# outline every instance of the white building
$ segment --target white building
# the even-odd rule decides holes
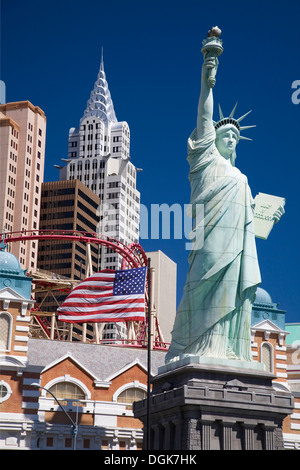
[[[177,279],[177,266],[175,262],[169,258],[166,254],[159,250],[154,252],[147,252],[147,258],[151,258],[151,267],[155,269],[154,280],[152,287],[152,291],[155,313],[159,326],[161,337],[166,343],[171,343],[171,333],[174,324],[176,313],[176,301]]]
[[[136,176],[137,170],[130,160],[130,130],[126,121],[118,122],[114,109],[104,70],[104,65],[102,56],[99,73],[78,128],[71,128],[69,132],[69,148],[67,165],[60,169],[60,180],[79,179],[101,198],[100,210],[101,220],[98,233],[118,240],[126,245],[139,241],[139,228],[140,194],[136,188]],[[120,269],[122,259],[118,254],[105,248],[99,257],[99,269]]]

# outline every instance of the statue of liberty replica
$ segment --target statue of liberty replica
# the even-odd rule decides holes
[[[213,121],[213,90],[218,63],[218,57],[223,51],[219,28],[215,27],[209,32],[202,49],[204,58],[197,124],[188,141],[189,178],[191,187],[191,215],[193,219],[193,245],[189,257],[189,268],[182,298],[176,314],[171,343],[164,365],[158,368],[158,374],[151,379],[152,390],[147,399],[134,403],[134,415],[144,423],[144,448],[155,450],[274,450],[283,448],[282,421],[293,409],[293,397],[289,392],[274,390],[272,381],[275,376],[265,370],[264,364],[253,361],[251,355],[251,312],[257,288],[261,281],[255,241],[256,233],[265,238],[257,229],[257,214],[262,215],[262,220],[271,226],[280,218],[283,212],[284,198],[260,194],[277,200],[274,204],[259,204],[270,209],[268,217],[257,211],[257,199],[253,200],[246,176],[235,166],[237,145],[242,138],[242,131],[252,126],[242,127],[241,122],[247,114],[239,118],[234,117],[236,106],[227,118],[220,109],[220,121]]]
[[[166,357],[166,363],[190,356],[198,356],[251,361],[251,351],[250,326],[252,305],[255,299],[257,287],[261,281],[256,249],[254,227],[254,203],[246,176],[235,166],[236,158],[236,147],[241,139],[251,140],[241,135],[242,131],[254,126],[241,126],[241,122],[249,113],[239,118],[234,117],[236,105],[228,117],[224,117],[220,107],[220,121],[213,121],[213,91],[218,64],[218,57],[223,51],[219,27],[214,27],[209,32],[202,49],[204,60],[202,71],[201,90],[198,108],[197,126],[188,140],[188,160],[190,167],[189,177],[191,188],[191,205],[192,209],[194,246],[189,255],[189,269],[182,299],[178,309],[172,334],[172,341]],[[277,221],[281,215],[277,213],[273,216]],[[196,211],[200,204],[204,211]],[[196,216],[203,213],[203,217]]]

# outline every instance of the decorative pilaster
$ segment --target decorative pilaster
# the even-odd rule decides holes
[[[152,450],[156,450],[160,449],[161,433],[161,428],[160,424],[155,424],[151,426],[151,427],[153,431],[153,437]]]
[[[255,425],[253,424],[244,424],[244,450],[254,450],[254,429]]]
[[[162,422],[163,432],[163,449],[166,450],[170,450],[171,448],[171,423],[168,421],[164,421]]]
[[[201,442],[202,444],[201,449],[204,450],[210,450],[211,446],[211,421],[206,421],[202,420],[201,423]]]
[[[263,450],[274,450],[274,436],[275,426],[269,426],[265,425],[264,428],[265,434],[264,432],[265,440],[265,449]]]
[[[222,423],[223,427],[223,450],[232,450],[232,431],[233,423],[231,422],[227,422],[223,421]]]
[[[176,418],[178,419],[173,419],[173,424],[175,428],[174,435],[174,449],[180,449],[181,442],[182,428],[182,424],[183,420],[180,418]]]

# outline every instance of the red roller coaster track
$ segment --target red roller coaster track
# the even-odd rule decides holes
[[[122,268],[125,268],[126,266],[134,268],[142,266],[146,266],[148,262],[146,254],[141,246],[137,243],[133,243],[128,246],[115,239],[94,233],[67,230],[24,230],[26,231],[12,232],[5,234],[5,243],[34,240],[68,240],[80,242],[86,244],[91,243],[105,246],[120,254],[123,258]]]

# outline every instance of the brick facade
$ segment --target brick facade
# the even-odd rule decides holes
[[[49,389],[57,384],[64,383],[71,384],[83,393],[79,403],[75,398],[61,399],[62,404],[73,420],[78,422],[79,430],[76,441],[76,449],[138,450],[142,448],[143,435],[142,422],[134,417],[131,404],[121,400],[119,396],[128,390],[134,389],[145,395],[147,382],[147,351],[143,349],[85,343],[29,338],[30,302],[15,291],[4,288],[0,291],[0,308],[3,314],[9,315],[11,322],[9,347],[0,353],[0,391],[0,428],[1,432],[0,449],[72,449],[73,440],[71,423],[55,401],[44,389],[32,386],[33,382]],[[255,319],[252,323],[252,349],[254,361],[264,362],[274,376],[273,385],[275,391],[293,390],[294,399],[294,412],[284,420],[283,427],[284,444],[286,448],[298,448],[300,441],[300,383],[299,350],[295,344],[286,344],[287,333],[279,321],[282,317],[277,308],[271,312],[273,316],[266,319],[259,306],[254,309]],[[152,376],[156,376],[159,367],[164,364],[165,351],[152,351]],[[198,447],[197,422],[192,420],[189,424],[196,431],[191,434],[193,449]],[[173,432],[162,419],[162,426],[166,425],[165,442],[169,439]],[[265,343],[269,349],[262,353]],[[275,313],[279,320],[274,323]]]

